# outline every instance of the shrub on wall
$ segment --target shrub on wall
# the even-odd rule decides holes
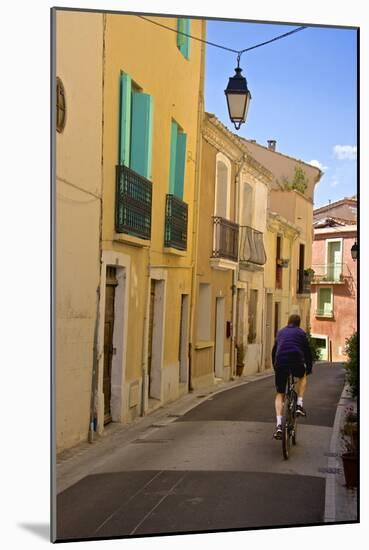
[[[346,339],[346,346],[345,351],[348,357],[348,360],[345,366],[346,370],[346,379],[348,384],[349,384],[352,397],[357,397],[358,391],[358,380],[357,376],[358,368],[358,344],[357,331],[352,336]]]

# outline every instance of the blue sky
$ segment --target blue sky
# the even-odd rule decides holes
[[[240,64],[252,95],[247,121],[237,133],[229,120],[224,91],[237,63],[236,54],[208,45],[206,53],[205,109],[215,114],[228,128],[242,136],[267,146],[267,139],[276,139],[278,151],[308,162],[315,161],[325,174],[316,188],[314,201],[316,207],[357,193],[356,155],[357,139],[357,110],[356,31],[352,29],[342,29],[322,27],[310,27],[285,38],[243,54]],[[215,21],[207,22],[207,40],[239,51],[294,29],[299,25],[285,25]]]

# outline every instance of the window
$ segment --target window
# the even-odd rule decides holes
[[[326,240],[326,259],[327,267],[326,271],[328,281],[339,281],[342,271],[342,239],[337,240]]]
[[[248,311],[248,323],[249,327],[248,334],[248,343],[251,344],[256,342],[257,330],[257,305],[258,291],[254,289],[250,290],[250,295]]]
[[[64,86],[60,78],[57,76],[56,83],[56,129],[60,134],[64,130],[66,118],[66,106],[65,91]]]
[[[216,170],[215,203],[214,215],[220,217],[230,220],[230,207],[231,177],[231,165],[229,159],[221,153],[218,153],[216,159]]]
[[[211,289],[210,284],[200,283],[199,287],[198,316],[197,336],[199,341],[200,340],[206,341],[210,340],[210,325],[211,303]]]
[[[186,59],[189,59],[190,53],[190,39],[186,34],[190,34],[190,19],[182,18],[177,18],[177,46],[178,48]],[[184,32],[185,34],[180,34]]]
[[[119,163],[128,167],[147,179],[151,179],[152,145],[153,107],[153,101],[151,96],[142,92],[135,88],[129,75],[121,72],[120,83],[120,125],[119,148]]]
[[[171,128],[171,138],[169,182],[169,193],[174,195],[182,200],[183,196],[186,155],[186,147],[187,135],[182,130],[176,122],[172,119]]]
[[[318,291],[316,316],[329,317],[333,317],[333,295],[332,288],[320,288]]]

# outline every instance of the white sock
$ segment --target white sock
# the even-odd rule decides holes
[[[301,406],[302,408],[303,404],[303,399],[302,397],[298,397],[297,400],[297,405]]]
[[[277,414],[277,426],[282,424],[282,416],[278,416]]]

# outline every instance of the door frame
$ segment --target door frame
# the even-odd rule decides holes
[[[265,358],[264,360],[265,364],[265,368],[272,368],[271,354],[273,345],[273,293],[266,291],[265,294]]]
[[[181,293],[180,331],[179,348],[179,384],[188,384],[188,354],[189,332],[189,305],[190,297],[188,293]]]
[[[215,302],[216,307],[215,308],[215,338],[214,361],[214,371],[215,377],[220,378],[224,378],[224,351],[225,347],[224,343],[225,329],[225,298],[217,296]],[[220,307],[221,318],[219,318],[218,311],[218,304],[222,304],[221,309]]]
[[[146,334],[145,341],[144,370],[144,383],[143,412],[147,411],[149,407],[149,398],[153,398],[162,401],[162,372],[164,356],[165,332],[166,306],[167,282],[167,271],[164,269],[151,267],[148,279],[148,286],[146,310],[145,333]],[[155,353],[152,359],[151,374],[155,368],[154,376],[149,385],[148,373],[149,333],[150,289],[152,280],[162,282],[162,286],[161,290],[162,294],[162,308],[154,313],[155,318],[154,320],[157,324],[155,338],[153,337],[155,344]],[[151,396],[149,396],[149,386],[151,390]]]
[[[130,272],[131,258],[127,255],[111,251],[102,251],[100,287],[100,298],[98,332],[98,374],[97,397],[97,433],[102,433],[104,426],[104,405],[103,382],[104,350],[105,295],[107,266],[115,267],[118,284],[115,290],[113,345],[117,350],[112,359],[111,379],[112,383],[111,394],[111,408],[112,420],[116,422],[124,422],[126,409],[128,401],[128,393],[125,379],[127,356],[127,338],[129,319],[129,309],[128,304],[129,298]]]

